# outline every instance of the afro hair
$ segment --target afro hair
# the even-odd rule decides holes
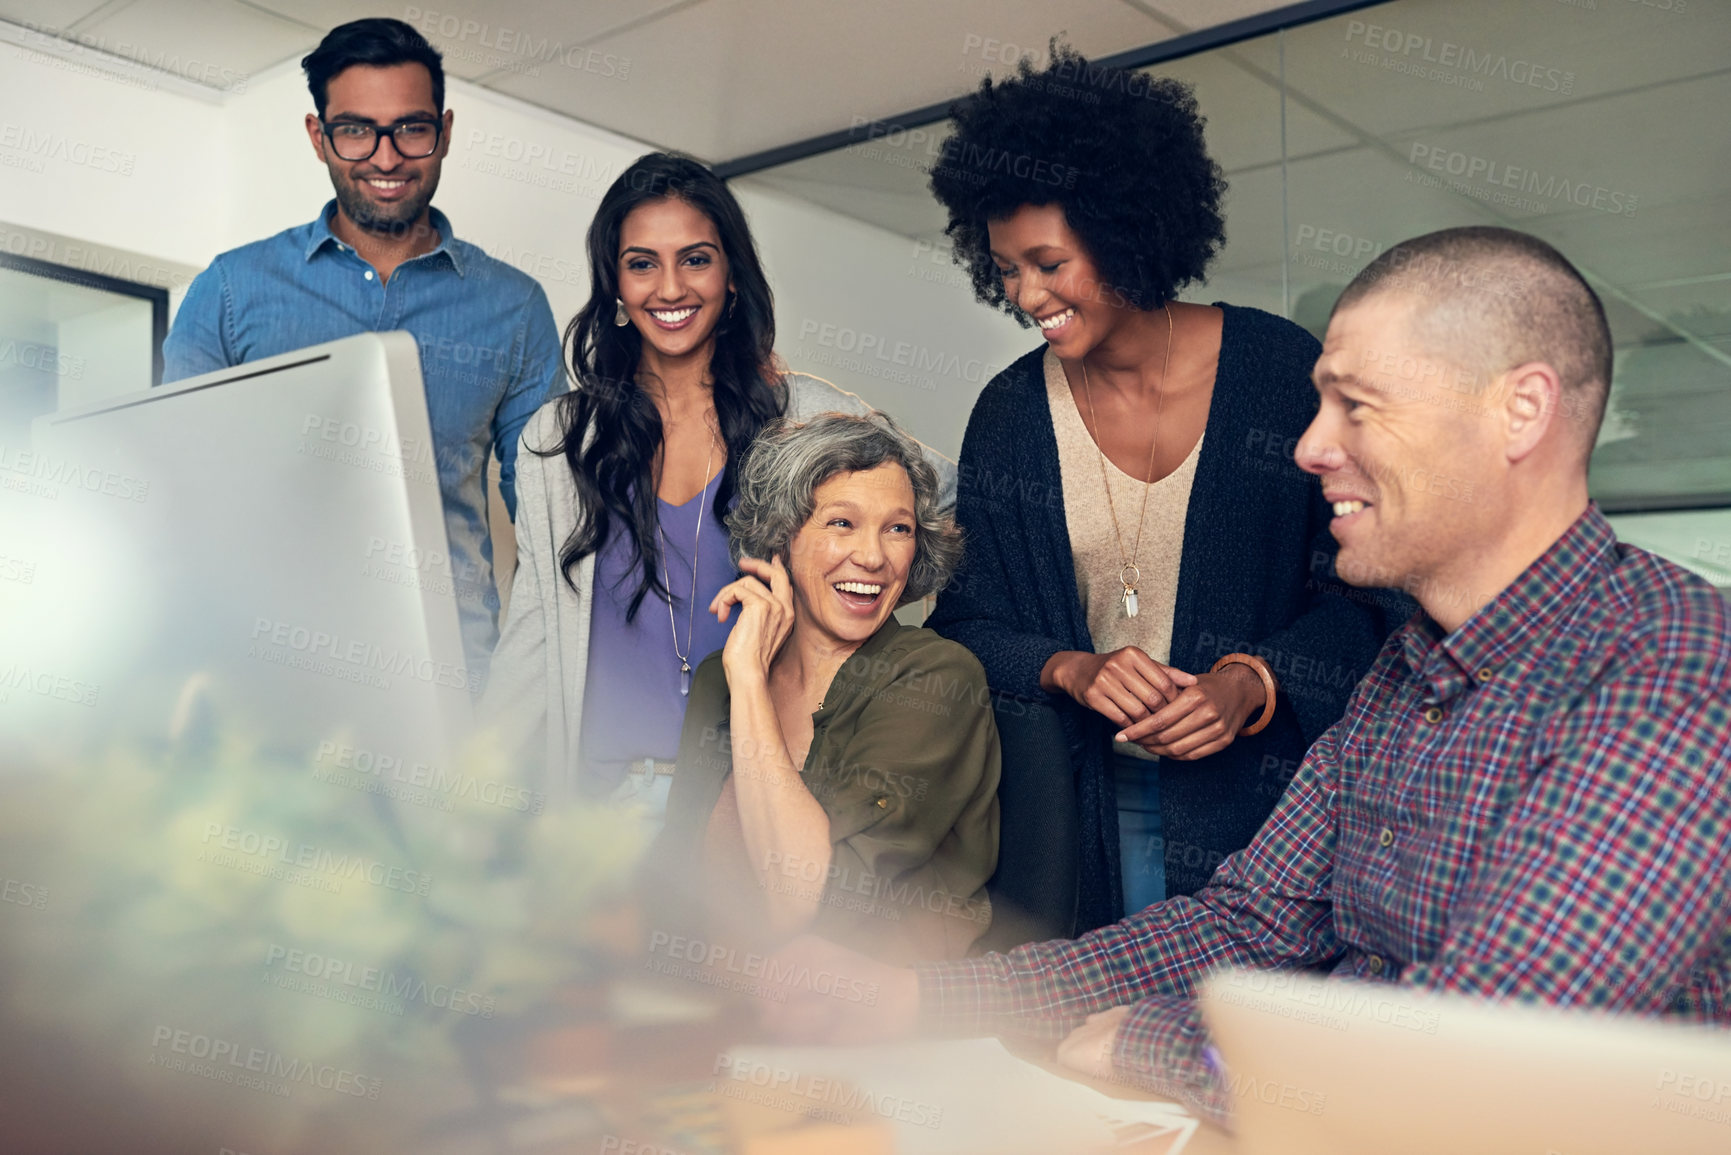
[[[1025,57],[1014,75],[997,82],[985,77],[978,92],[952,106],[954,129],[931,173],[931,189],[948,212],[955,262],[969,271],[977,298],[1029,324],[1007,297],[988,240],[988,222],[1007,218],[1022,206],[1057,203],[1116,296],[1143,311],[1159,308],[1187,284],[1202,280],[1225,235],[1221,206],[1227,182],[1205,148],[1202,118],[1191,87],[1177,81],[1095,64],[1053,38],[1049,65],[1037,72]]]

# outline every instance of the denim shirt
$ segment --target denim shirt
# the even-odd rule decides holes
[[[435,249],[400,265],[387,281],[329,229],[334,200],[311,222],[220,255],[191,284],[164,344],[165,383],[368,331],[407,330],[417,339],[449,546],[450,576],[456,593],[468,672],[483,679],[498,632],[484,474],[491,449],[501,460],[501,490],[508,512],[515,518],[515,465],[520,431],[538,407],[566,388],[557,329],[544,291],[534,279],[453,235],[448,219],[435,208],[429,214],[441,240]]]

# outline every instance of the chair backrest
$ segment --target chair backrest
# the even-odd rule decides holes
[[[1074,778],[1066,734],[1060,717],[1051,706],[994,693],[994,712],[1001,742],[1002,770],[999,792],[1000,844],[997,869],[986,885],[993,904],[993,924],[976,945],[976,950],[1006,950],[1024,943],[1074,934],[1078,871],[1078,816]]]

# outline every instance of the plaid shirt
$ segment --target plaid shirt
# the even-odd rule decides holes
[[[1192,996],[1196,983],[1214,967],[1309,968],[1348,978],[1731,1024],[1731,636],[1726,603],[1712,587],[1675,565],[1618,541],[1592,506],[1543,556],[1451,635],[1421,613],[1391,637],[1338,722],[1319,739],[1253,844],[1228,859],[1194,898],[1174,898],[1081,938],[920,968],[923,1019],[934,1031],[1010,1031],[1056,1038],[1094,1012],[1134,1003],[1118,1032],[1113,1062],[1122,1075],[1223,1121],[1230,1106]]]

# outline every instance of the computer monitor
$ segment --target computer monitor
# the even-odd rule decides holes
[[[1209,977],[1201,998],[1204,1015],[1224,1061],[1226,1082],[1234,1098],[1238,1149],[1246,1155],[1458,1155],[1624,1155],[1634,1152],[1674,1155],[1720,1155],[1731,1150],[1731,1038],[1721,1029],[1583,1010],[1475,999],[1289,971],[1226,970]]]
[[[0,448],[0,497],[17,563],[30,565],[30,581],[0,581],[0,735],[10,741],[78,743],[90,738],[173,736],[201,716],[245,728],[269,747],[303,749],[339,740],[359,756],[412,762],[451,748],[471,724],[471,676],[465,668],[456,612],[464,575],[452,574],[417,346],[406,332],[363,334],[46,416],[36,421],[30,448]]]

